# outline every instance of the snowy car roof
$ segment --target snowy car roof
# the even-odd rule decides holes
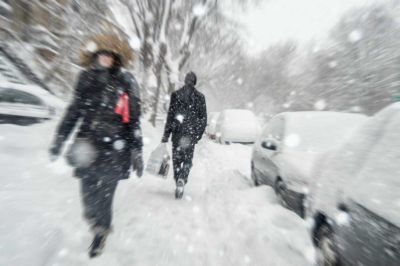
[[[399,162],[400,158],[400,139],[397,134],[400,130],[400,103],[396,103],[389,106],[367,120],[353,135],[350,139],[333,152],[329,153],[322,167],[316,171],[315,175],[318,179],[316,186],[314,208],[332,215],[335,211],[337,196],[342,194],[362,205],[380,216],[400,227],[400,166]]]
[[[301,111],[297,112],[284,112],[277,115],[277,116],[281,116],[286,118],[285,119],[295,120],[302,119],[321,119],[322,122],[325,119],[331,118],[332,119],[337,118],[356,117],[365,118],[366,116],[362,114],[356,113],[335,112],[333,111]]]
[[[285,140],[296,139],[297,144],[294,148],[290,145],[293,149],[306,150],[318,152],[324,152],[330,149],[336,148],[348,138],[349,138],[356,128],[367,120],[367,116],[360,114],[322,111],[308,111],[304,112],[288,112],[279,114],[278,117],[283,117],[285,120]]]

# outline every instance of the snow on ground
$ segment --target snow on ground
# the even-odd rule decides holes
[[[314,253],[304,221],[293,213],[279,206],[270,187],[252,187],[249,178],[250,146],[236,145],[223,146],[204,140],[199,144],[195,154],[194,165],[184,199],[178,202],[173,197],[174,185],[171,174],[166,181],[146,174],[140,179],[133,176],[128,180],[120,182],[114,204],[114,232],[110,235],[104,254],[100,257],[90,261],[87,256],[87,249],[92,238],[81,216],[78,179],[71,177],[71,170],[62,159],[54,163],[49,163],[47,150],[54,131],[55,121],[27,127],[0,124],[0,215],[2,222],[0,226],[0,265],[114,265],[312,265]],[[144,123],[145,159],[161,138],[161,134]]]

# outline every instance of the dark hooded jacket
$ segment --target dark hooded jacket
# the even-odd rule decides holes
[[[164,141],[168,140],[170,135],[172,134],[172,141],[174,145],[178,145],[182,137],[188,137],[192,143],[197,143],[201,138],[204,133],[207,123],[207,118],[206,103],[204,95],[198,91],[195,87],[197,81],[197,77],[193,72],[189,72],[186,76],[185,81],[185,85],[180,89],[171,94],[170,104],[165,127],[163,139]]]
[[[95,150],[95,156],[89,166],[81,167],[77,167],[75,173],[76,177],[83,177],[87,174],[93,173],[106,175],[118,179],[125,179],[129,177],[129,170],[132,164],[132,155],[140,153],[143,148],[140,121],[140,104],[139,87],[134,77],[129,73],[122,72],[119,67],[111,70],[102,69],[98,67],[92,67],[91,69],[81,72],[75,90],[74,98],[67,111],[58,128],[53,146],[54,153],[58,154],[64,143],[75,127],[77,126],[77,139],[82,139],[91,145]],[[120,115],[116,114],[114,110],[119,98],[123,93],[127,93],[129,97],[129,107],[130,119],[129,123],[123,123]]]

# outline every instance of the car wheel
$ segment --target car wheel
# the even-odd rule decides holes
[[[338,266],[340,265],[339,261],[339,257],[337,251],[336,245],[334,240],[333,233],[332,229],[326,224],[322,224],[324,225],[321,225],[318,231],[319,245],[319,247],[321,251],[323,259],[323,264],[321,265],[328,266]]]
[[[279,177],[275,183],[275,191],[278,201],[282,206],[287,207],[287,205],[284,199],[284,196],[286,192],[286,186],[283,181]]]

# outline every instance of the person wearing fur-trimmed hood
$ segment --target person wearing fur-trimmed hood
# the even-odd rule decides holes
[[[128,43],[115,35],[99,35],[89,39],[81,53],[81,65],[86,68],[80,73],[74,93],[74,97],[58,127],[53,144],[50,149],[51,158],[56,159],[61,153],[63,145],[73,130],[77,127],[77,133],[72,145],[67,149],[66,156],[68,163],[75,168],[74,175],[80,179],[84,217],[89,223],[94,234],[94,238],[91,246],[89,255],[93,257],[100,254],[111,227],[112,211],[112,203],[118,182],[129,177],[131,167],[139,178],[143,172],[142,148],[143,144],[140,124],[141,108],[139,87],[133,75],[121,69],[133,60],[133,53]]]

